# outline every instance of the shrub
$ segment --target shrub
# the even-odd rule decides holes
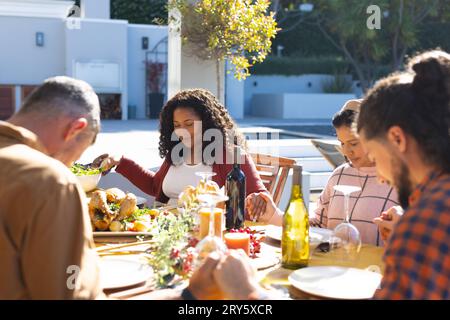
[[[252,69],[252,73],[258,75],[269,75],[273,74],[282,75],[320,74],[348,73],[350,69],[349,64],[339,57],[318,57],[302,58],[269,56],[263,63],[255,65]]]
[[[352,82],[350,77],[346,75],[340,74],[335,74],[333,78],[331,79],[324,80],[322,83],[322,89],[324,93],[351,93],[352,91]]]
[[[111,19],[120,19],[127,20],[131,23],[138,24],[167,24],[168,13],[167,10],[167,0],[111,0]]]

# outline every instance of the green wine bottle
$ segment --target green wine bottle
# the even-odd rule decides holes
[[[290,269],[297,269],[308,265],[309,255],[309,219],[307,210],[304,203],[301,185],[302,167],[296,166],[293,170],[293,180],[291,197],[283,218],[282,241],[282,267]]]

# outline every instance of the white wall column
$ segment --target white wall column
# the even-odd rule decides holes
[[[122,91],[121,98],[122,118],[122,120],[128,120],[128,101],[127,86],[124,86],[124,90]]]
[[[225,104],[227,109],[231,116],[235,119],[240,119],[244,118],[244,102],[245,90],[244,80],[238,81],[234,76],[233,72],[228,73],[230,74],[226,74],[225,81]],[[230,64],[231,63],[227,62],[225,67],[228,69]]]
[[[21,90],[21,86],[20,85],[16,85],[15,88],[15,112],[18,112],[21,106],[22,102]]]
[[[178,22],[180,14],[178,10],[171,9],[169,13],[168,40],[168,100],[181,89],[181,39],[179,29],[180,27]]]

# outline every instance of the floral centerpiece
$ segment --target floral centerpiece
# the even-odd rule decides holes
[[[194,223],[192,216],[182,211],[178,214],[165,212],[156,218],[156,222],[157,228],[153,229],[153,238],[154,244],[149,252],[146,256],[155,273],[158,287],[166,287],[174,284],[181,280],[187,279],[191,275],[194,256],[194,248],[198,241],[191,236]]]
[[[195,257],[195,247],[199,241],[194,237],[195,219],[193,211],[198,210],[200,203],[197,198],[199,194],[207,192],[219,192],[220,189],[216,183],[212,181],[206,182],[202,180],[197,187],[187,186],[179,197],[177,213],[165,212],[159,215],[155,220],[156,227],[153,230],[153,245],[150,252],[147,256],[149,263],[154,269],[159,287],[165,287],[170,286],[182,280],[189,278],[193,270],[193,265]]]
[[[151,250],[146,256],[155,273],[158,287],[165,287],[172,286],[190,277],[193,271],[194,261],[196,257],[196,252],[195,248],[199,240],[194,237],[196,224],[194,211],[199,210],[200,206],[200,202],[198,199],[198,194],[223,192],[214,181],[210,181],[206,182],[202,180],[196,187],[190,186],[186,187],[179,197],[177,213],[173,213],[165,211],[157,216],[154,221],[155,227],[152,232],[153,238],[153,244]],[[255,259],[260,252],[260,244],[261,238],[257,235],[255,231],[248,228],[244,228],[237,230],[230,230],[230,232],[241,232],[250,234],[250,256]]]

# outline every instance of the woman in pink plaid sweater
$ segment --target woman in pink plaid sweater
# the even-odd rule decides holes
[[[344,154],[349,161],[334,170],[318,200],[314,218],[309,222],[313,226],[319,226],[324,228],[333,229],[344,220],[343,194],[335,191],[333,187],[337,185],[351,185],[360,187],[362,191],[351,194],[349,206],[350,210],[350,222],[356,226],[361,234],[362,242],[377,245],[383,245],[377,225],[372,222],[374,218],[379,217],[381,213],[398,204],[396,191],[389,185],[378,181],[374,163],[370,162],[362,147],[358,138],[354,134],[351,127],[359,108],[360,100],[350,100],[333,118],[333,123]]]

